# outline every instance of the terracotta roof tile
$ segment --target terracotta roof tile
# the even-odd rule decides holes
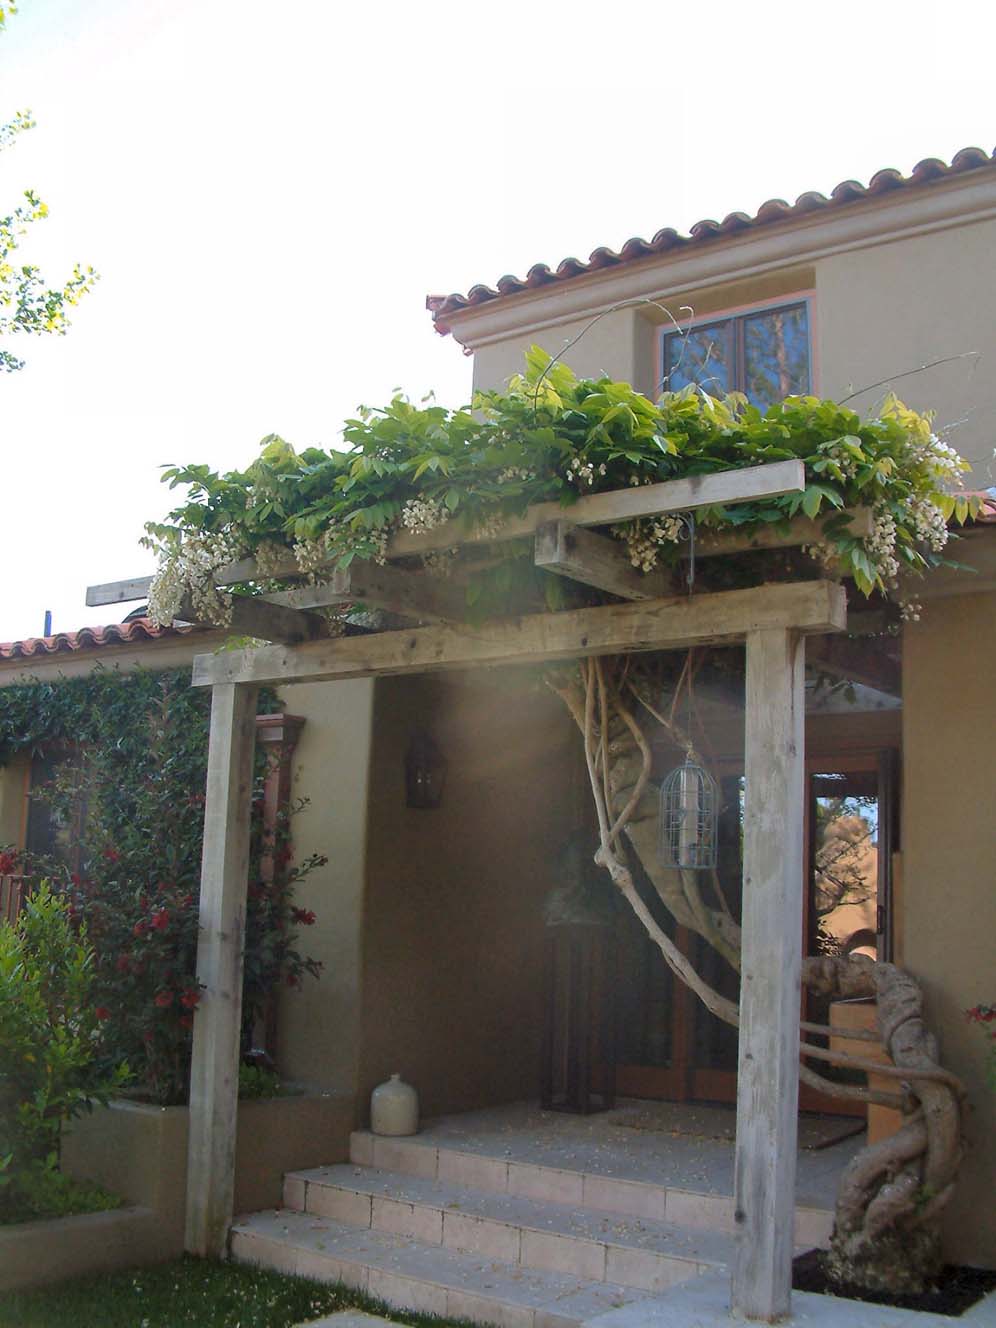
[[[841,181],[827,196],[815,191],[804,192],[791,204],[782,199],[771,199],[762,204],[753,217],[743,212],[731,212],[721,223],[707,218],[693,224],[687,237],[670,228],[659,230],[649,242],[638,236],[627,240],[618,252],[604,246],[594,249],[586,262],[568,256],[553,270],[545,264],[536,264],[523,279],[506,273],[492,287],[478,283],[465,294],[431,295],[425,299],[438,333],[445,335],[451,330],[449,316],[491,301],[507,298],[541,286],[567,281],[593,272],[663,254],[680,247],[704,244],[751,229],[786,221],[904,189],[921,187],[957,174],[996,166],[996,155],[971,146],[957,152],[949,165],[935,158],[924,159],[905,177],[895,169],[880,169],[865,186],[854,180]]]
[[[117,624],[99,627],[85,627],[75,632],[63,632],[48,637],[34,638],[0,644],[0,659],[28,659],[113,645],[130,644],[170,637],[180,637],[204,630],[202,626],[195,624],[180,624],[168,627],[157,627],[148,618],[140,618]]]

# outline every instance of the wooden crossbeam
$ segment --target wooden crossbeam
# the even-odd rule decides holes
[[[313,586],[305,586],[265,595],[266,602],[300,610],[358,601],[408,618],[433,622],[461,621],[466,607],[466,594],[463,588],[439,578],[386,565],[382,566],[367,562],[355,562],[347,569],[334,571],[327,582]]]
[[[449,670],[483,665],[528,664],[601,654],[676,649],[696,645],[735,643],[754,631],[784,626],[804,634],[838,631],[846,627],[846,596],[843,587],[826,581],[776,583],[750,589],[614,605],[553,614],[547,613],[490,622],[479,627],[427,627],[305,643],[294,647],[275,646],[194,657],[193,684],[297,682]]]
[[[463,545],[503,542],[530,536],[543,524],[566,517],[576,526],[599,526],[668,512],[693,510],[705,506],[744,502],[801,491],[806,486],[802,461],[785,461],[583,496],[568,509],[554,502],[533,505],[520,517],[506,519],[498,531],[468,530],[460,520],[450,520],[430,531],[414,534],[400,531],[391,538],[386,555],[391,560]],[[143,577],[88,587],[86,602],[91,606],[141,599],[148,595],[152,577]],[[256,580],[259,575],[252,559],[244,559],[219,570],[214,580],[220,585]],[[271,576],[300,576],[300,569],[289,554],[286,562],[269,571]],[[810,535],[787,543],[808,542]]]
[[[631,564],[626,546],[614,539],[580,528],[565,520],[558,520],[540,526],[536,533],[534,559],[536,566],[555,574],[592,586],[630,601],[647,600],[664,597],[671,588],[669,575],[660,568],[645,574]]]
[[[317,615],[255,596],[233,596],[232,619],[228,629],[235,636],[247,636],[289,645],[317,639],[328,634],[324,620]],[[195,609],[188,601],[182,605],[180,616],[184,621],[199,622]]]

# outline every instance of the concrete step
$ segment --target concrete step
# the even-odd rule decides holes
[[[380,1299],[393,1307],[508,1328],[577,1328],[584,1320],[648,1297],[646,1292],[602,1281],[598,1282],[554,1272],[543,1272],[410,1239],[387,1231],[364,1229],[307,1213],[273,1210],[237,1219],[231,1228],[230,1247],[234,1260],[323,1281],[340,1281]]]
[[[469,1189],[569,1205],[575,1208],[668,1222],[676,1226],[732,1234],[735,1230],[733,1195],[668,1186],[586,1170],[567,1159],[560,1168],[524,1159],[513,1159],[479,1151],[467,1151],[438,1143],[431,1133],[407,1138],[385,1138],[363,1130],[351,1134],[350,1159],[355,1165],[432,1180]],[[833,1226],[833,1210],[797,1204],[794,1238],[799,1247],[827,1246]],[[496,1153],[501,1144],[500,1136],[495,1143]]]
[[[655,1292],[730,1263],[735,1238],[728,1234],[649,1218],[616,1215],[555,1202],[457,1186],[440,1180],[347,1165],[337,1165],[290,1173],[285,1177],[284,1207],[360,1227],[388,1232],[429,1244],[540,1271],[557,1272],[595,1282],[608,1282]]]

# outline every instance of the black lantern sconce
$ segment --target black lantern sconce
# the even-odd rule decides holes
[[[448,764],[432,737],[423,731],[419,731],[411,738],[405,758],[406,804],[409,808],[422,809],[434,809],[440,807]]]

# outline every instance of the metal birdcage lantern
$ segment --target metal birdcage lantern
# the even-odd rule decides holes
[[[682,765],[675,768],[663,781],[660,790],[659,835],[659,856],[665,865],[679,869],[702,870],[714,868],[717,863],[717,847],[719,800],[717,782],[704,768],[692,761],[689,753]]]

